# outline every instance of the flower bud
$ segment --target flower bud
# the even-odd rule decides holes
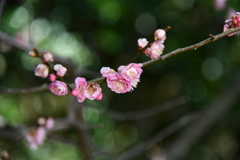
[[[42,62],[46,63],[47,62],[53,62],[54,61],[53,56],[51,52],[44,52],[42,55]]]
[[[56,74],[49,74],[49,78],[48,76],[50,82],[51,80],[52,82],[56,80],[57,78]]]
[[[47,77],[49,73],[49,69],[47,65],[45,64],[40,64],[36,65],[36,66],[34,71],[36,76],[40,77],[45,78]]]
[[[67,69],[60,64],[56,64],[54,67],[54,71],[55,70],[57,75],[60,77],[62,77],[66,74],[67,70]]]
[[[52,128],[54,124],[54,119],[50,117],[46,120],[45,126],[47,130],[48,128],[48,130]]]
[[[28,55],[32,57],[38,57],[39,55],[34,51],[29,51]]]
[[[154,34],[154,40],[157,41],[164,41],[166,38],[166,31],[162,29],[157,29]]]

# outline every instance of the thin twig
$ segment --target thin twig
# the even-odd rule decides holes
[[[25,88],[13,89],[9,88],[9,89],[0,90],[0,95],[15,94],[23,94],[37,92],[43,91],[47,89],[48,87],[48,85],[47,84],[43,84],[43,85],[32,87]]]
[[[0,23],[1,23],[3,11],[4,10],[5,0],[1,0],[0,5]]]
[[[175,122],[153,136],[149,139],[141,143],[129,150],[128,150],[125,152],[114,158],[112,159],[115,160],[128,160],[143,152],[148,148],[162,140],[168,136],[172,134],[183,127],[200,117],[200,114],[190,114],[183,117],[176,121]]]
[[[178,98],[171,100],[162,104],[158,105],[154,107],[151,107],[148,109],[138,111],[123,113],[118,112],[107,109],[102,108],[104,107],[94,106],[85,106],[88,108],[92,108],[96,109],[117,121],[122,121],[137,120],[153,116],[162,112],[165,111],[169,110],[175,107],[180,106],[186,103],[187,101],[185,97],[178,97]]]
[[[223,116],[223,115],[228,113],[227,111],[239,100],[240,86],[239,82],[240,78],[240,77],[238,77],[230,88],[229,88],[220,95],[207,106],[205,111],[203,112],[203,116],[184,130],[172,144],[167,151],[168,158],[172,160],[179,160],[183,158],[188,152],[191,148],[191,145],[198,141],[208,130],[216,121],[218,119]]]
[[[231,29],[227,31],[211,37],[207,39],[193,45],[182,48],[177,49],[171,52],[159,57],[159,58],[147,61],[143,63],[143,67],[153,64],[157,62],[162,61],[168,58],[186,51],[192,50],[196,50],[198,48],[211,42],[213,42],[228,35],[228,34],[240,31],[240,27],[236,27],[238,28]],[[0,31],[0,39],[20,49],[27,51],[31,50],[33,48],[28,44],[23,44],[17,41],[16,39],[9,36],[3,32]],[[90,82],[100,83],[104,82],[105,78],[104,77],[100,77],[89,81]],[[19,93],[22,93],[21,90],[22,89],[17,89]],[[43,90],[48,88],[47,86],[44,88],[41,89]],[[0,91],[1,94],[4,94],[4,91]],[[17,93],[17,91],[13,92],[16,93]],[[73,85],[75,84],[70,84]],[[15,89],[10,89],[13,90]],[[213,37],[215,38],[212,38]]]

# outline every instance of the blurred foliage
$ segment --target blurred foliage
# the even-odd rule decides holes
[[[63,57],[70,58],[76,63],[79,68],[85,68],[98,72],[102,66],[108,66],[115,69],[120,65],[129,63],[137,51],[137,39],[145,37],[149,39],[157,28],[164,28],[170,24],[171,28],[167,33],[164,54],[176,49],[196,43],[207,38],[210,33],[214,35],[222,32],[223,25],[230,9],[240,10],[240,1],[229,0],[225,9],[221,10],[215,10],[213,0],[164,0],[160,1],[154,0],[147,1],[141,0],[51,0],[47,1],[33,0],[10,0],[5,3],[0,29],[8,34],[17,38],[20,42],[33,44]],[[142,120],[121,122],[115,121],[96,109],[90,108],[84,108],[84,118],[88,124],[97,125],[101,123],[102,127],[90,131],[91,138],[105,150],[115,154],[122,152],[149,138],[180,117],[186,114],[204,109],[207,104],[227,88],[239,71],[240,56],[239,52],[240,36],[235,36],[230,38],[224,38],[193,51],[189,51],[173,57],[162,62],[154,64],[145,68],[138,86],[133,92],[124,94],[117,94],[110,91],[105,84],[101,84],[104,96],[102,101],[86,102],[107,109],[111,109],[122,113],[147,109],[180,96],[185,96],[190,100],[188,104],[179,107]],[[18,126],[22,124],[35,125],[39,116],[64,117],[68,112],[69,96],[57,97],[48,91],[31,94],[0,96],[0,114],[9,125]],[[239,145],[240,121],[239,117],[240,111],[238,102],[225,117],[218,121],[198,144],[194,145],[187,159],[206,160],[231,159],[239,152]],[[26,53],[1,42],[0,65],[0,89],[28,87],[44,84],[46,80],[34,76],[33,69],[40,60],[29,57]],[[68,159],[75,160],[81,157],[75,147],[61,143],[48,141],[36,151],[32,151],[27,148],[25,143],[7,145],[13,159],[44,159],[53,160]],[[171,139],[178,136],[177,133],[158,144],[163,148],[171,143]],[[143,62],[150,59],[143,55],[136,62]],[[147,154],[143,153],[135,159],[146,159]],[[0,139],[0,144],[8,143],[8,140]],[[73,78],[69,78],[69,83],[75,82]],[[71,136],[71,130],[65,134]],[[99,157],[99,160],[106,159],[106,157]]]

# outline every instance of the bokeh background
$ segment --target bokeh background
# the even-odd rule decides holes
[[[165,138],[132,158],[132,160],[165,160],[167,156],[174,159],[199,160],[230,160],[239,159],[240,129],[240,103],[239,98],[240,94],[236,93],[225,111],[218,115],[218,107],[214,108],[211,112],[207,112],[213,101],[226,100],[219,95],[226,93],[232,93],[229,87],[237,88],[235,82],[239,74],[240,52],[239,54],[240,37],[237,35],[232,37],[226,37],[195,50],[185,52],[163,61],[144,68],[141,77],[141,81],[133,92],[122,94],[112,93],[105,83],[101,85],[104,95],[102,101],[86,101],[85,104],[97,107],[85,107],[83,113],[85,122],[90,125],[102,125],[100,127],[89,130],[89,137],[103,150],[116,156],[149,139],[186,115],[202,113],[216,113],[217,116],[209,120],[209,126],[200,128],[197,132],[202,132],[201,136],[194,139],[195,133],[189,133],[188,129],[191,125],[181,127]],[[77,67],[73,69],[81,70],[77,76],[83,76],[90,80],[101,76],[99,72],[102,66],[116,68],[121,65],[128,64],[137,52],[137,38],[144,38],[151,39],[155,30],[159,28],[172,27],[167,33],[163,55],[176,49],[188,46],[208,38],[210,33],[214,35],[222,32],[224,21],[234,12],[240,10],[240,1],[234,0],[229,0],[223,8],[217,8],[213,0],[128,0],[50,0],[46,1],[34,0],[7,0],[2,10],[0,30],[9,35],[16,38],[23,44],[27,43],[52,52],[59,57],[66,58],[66,66],[70,58]],[[28,127],[37,126],[37,119],[41,116],[59,118],[68,116],[71,95],[58,97],[46,90],[40,92],[21,94],[0,95],[0,108],[1,126],[18,127],[23,126]],[[0,90],[38,86],[49,81],[35,76],[33,71],[36,64],[40,63],[39,59],[29,57],[27,51],[19,49],[1,40],[0,53]],[[38,160],[42,159],[55,160],[69,159],[73,160],[82,159],[82,154],[77,147],[70,144],[48,139],[36,152],[28,148],[26,141],[8,137],[0,133],[0,150],[8,150],[13,160]],[[149,117],[135,120],[117,120],[107,114],[104,110],[116,111],[118,114],[144,110],[149,110],[166,102],[175,102],[179,97],[183,97],[187,100],[181,105]],[[171,150],[180,150],[175,143],[183,136],[187,131],[190,145],[187,151],[179,155]],[[78,138],[74,126],[51,134],[60,136],[74,140]],[[148,56],[142,55],[135,61],[141,63],[149,60]],[[73,83],[75,78],[70,71],[66,78],[69,83]],[[100,160],[106,160],[110,159],[106,154],[100,154],[95,159]],[[196,127],[195,120],[186,118],[184,121]]]

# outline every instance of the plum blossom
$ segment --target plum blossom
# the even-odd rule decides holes
[[[46,130],[45,128],[41,126],[41,127],[36,128],[38,129],[30,130],[28,133],[26,137],[27,140],[30,148],[33,150],[35,150],[41,145],[42,145],[46,137]]]
[[[99,84],[95,83],[89,83],[87,86],[86,90],[84,90],[84,94],[86,97],[87,98],[91,100],[98,99],[96,100],[101,100],[102,98],[102,90]]]
[[[133,63],[128,64],[130,65],[125,66],[121,66],[118,68],[119,76],[120,74],[122,78],[123,76],[123,78],[128,81],[132,81],[136,79],[140,78],[140,76],[143,70],[141,69],[142,65],[140,62],[139,64]]]
[[[48,76],[49,72],[49,67],[45,64],[39,64],[37,65],[36,66],[34,70],[35,74],[35,75],[39,77],[46,78]]]
[[[157,29],[154,34],[154,40],[157,41],[164,41],[166,38],[166,31],[163,29]]]
[[[53,82],[49,85],[49,87],[50,91],[55,94],[55,95],[60,96],[64,95],[68,93],[68,89],[66,84],[63,82],[57,80]]]
[[[42,55],[42,62],[46,63],[47,62],[53,62],[54,61],[53,56],[54,55],[50,52],[44,52]]]
[[[117,73],[117,72],[109,67],[102,67],[100,71],[100,72],[102,75],[102,76],[106,78],[112,75],[116,75]]]
[[[118,75],[120,74],[114,74],[116,75],[112,75],[108,77],[107,76],[107,81],[106,79],[108,87],[113,91],[117,93],[125,93],[131,91],[133,89],[131,85],[131,82],[130,82],[126,80],[120,76]]]
[[[240,12],[237,12],[234,16],[233,15],[231,19],[228,19],[224,22],[227,24],[224,25],[223,32],[225,32],[229,30],[230,29],[235,28],[240,26]],[[232,33],[228,35],[229,37],[234,35],[237,33]]]
[[[138,41],[138,45],[141,49],[145,47],[147,47],[145,46],[149,43],[148,42],[146,38],[139,38]]]
[[[144,53],[152,59],[158,58],[162,53],[162,52],[165,47],[163,43],[163,41],[154,41],[148,48],[144,50]]]
[[[142,65],[140,62],[139,64],[133,63],[128,64],[130,65],[124,66],[123,65],[118,68],[118,72],[116,72],[112,69],[108,67],[102,67],[100,71],[104,78],[105,76],[108,87],[113,91],[117,93],[125,93],[130,91],[133,90],[133,87],[136,87],[139,81],[140,76],[142,72],[142,68],[141,70]]]
[[[66,74],[67,70],[67,69],[60,64],[56,64],[54,67],[54,71],[55,70],[57,75],[60,77],[62,77]]]
[[[75,94],[73,94],[73,92],[72,90],[72,95],[76,95],[78,100],[78,102],[83,102],[86,98],[85,93],[84,95],[84,91],[85,91],[87,87],[87,83],[85,78],[79,77],[78,76],[75,80],[75,84],[76,84],[74,91],[75,90],[77,91],[77,95],[75,91]]]

